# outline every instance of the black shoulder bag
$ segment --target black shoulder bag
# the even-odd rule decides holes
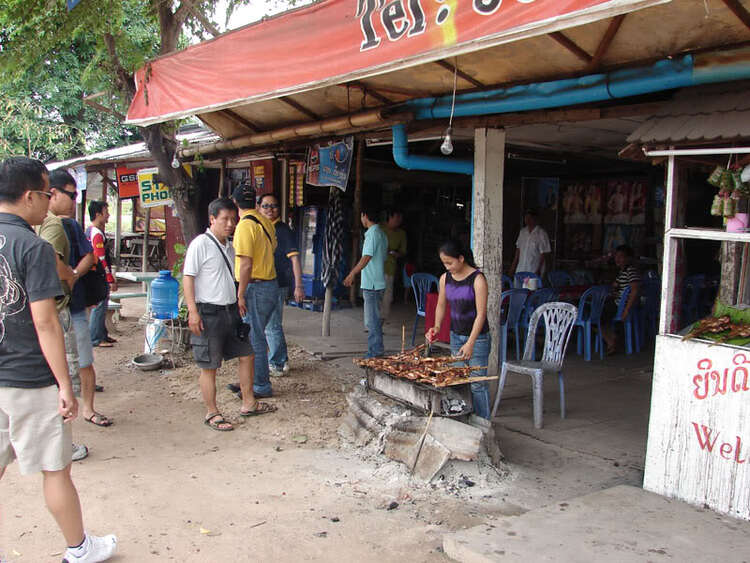
[[[252,215],[247,215],[242,218],[243,219],[249,219],[260,225],[268,240],[272,247],[273,247],[273,242],[268,232],[263,225],[259,219]]]
[[[108,284],[105,270],[99,258],[95,257],[96,261],[90,270],[81,276],[77,282],[83,286],[84,302],[86,307],[96,305],[101,302],[107,297],[108,291]],[[73,253],[75,235],[67,221],[62,221],[65,232],[71,246],[71,253]],[[76,251],[74,255],[75,262],[79,262],[81,258]]]

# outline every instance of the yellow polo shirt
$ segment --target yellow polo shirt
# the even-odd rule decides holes
[[[277,245],[277,241],[274,226],[270,221],[255,210],[240,210],[240,220],[235,230],[233,244],[235,251],[235,275],[238,281],[240,277],[240,256],[251,257],[253,261],[252,272],[252,279],[271,280],[276,278],[276,272],[274,264],[274,252]],[[247,215],[251,215],[260,221],[260,225],[251,219],[245,219]]]

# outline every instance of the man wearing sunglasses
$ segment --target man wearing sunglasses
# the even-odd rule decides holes
[[[279,298],[265,329],[269,350],[269,366],[270,374],[276,376],[284,375],[289,371],[287,347],[282,323],[283,319],[283,306],[293,292],[294,298],[297,303],[302,303],[305,296],[302,280],[301,266],[296,235],[280,218],[280,208],[277,198],[272,194],[265,194],[259,197],[258,206],[260,213],[271,221],[274,226],[278,244],[274,253],[274,260],[279,288]]]

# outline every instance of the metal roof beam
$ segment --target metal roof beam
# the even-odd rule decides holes
[[[621,25],[627,14],[624,14],[613,17],[593,57],[588,66],[587,70],[594,71],[598,69],[604,56],[620,28]]]
[[[450,71],[451,73],[455,72],[457,76],[473,85],[478,88],[485,88],[486,85],[470,76],[470,75],[460,70],[452,64],[444,60],[438,60],[433,63],[445,69]]]
[[[577,44],[561,32],[554,32],[547,35],[573,54],[582,61],[588,65],[593,61],[593,57]]]

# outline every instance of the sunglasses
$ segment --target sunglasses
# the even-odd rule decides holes
[[[263,204],[262,203],[261,208],[266,209],[276,209],[280,207],[279,204]]]
[[[52,195],[51,193],[47,191],[37,190],[29,190],[33,193],[41,194],[42,195],[46,197],[48,198],[46,199],[51,199]]]
[[[75,201],[77,197],[77,193],[74,191],[69,191],[59,188],[55,188],[59,191],[63,193],[68,196],[71,200]]]

